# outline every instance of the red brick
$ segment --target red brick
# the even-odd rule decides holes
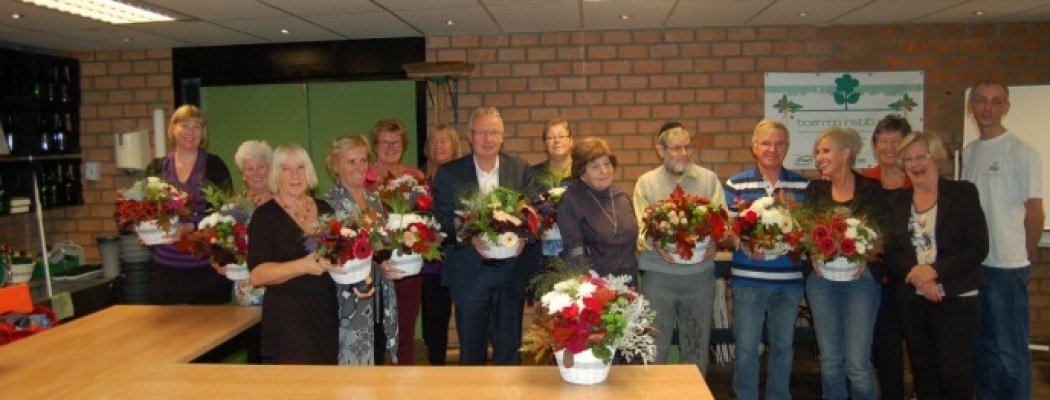
[[[581,47],[575,46],[563,46],[557,48],[557,56],[559,60],[579,60],[583,58],[583,51]]]
[[[727,92],[727,102],[753,102],[758,100],[757,96],[756,89],[746,88],[737,88],[735,89],[729,89]]]
[[[693,63],[692,59],[668,59],[663,61],[664,67],[664,71],[668,73],[685,72],[691,72],[694,70]]]
[[[81,62],[81,76],[99,76],[107,74],[107,63],[97,62]]]
[[[517,63],[512,65],[512,76],[535,76],[540,75],[540,65],[537,63]]]
[[[565,92],[551,92],[547,93],[544,93],[544,105],[549,106],[567,106],[573,104],[573,94]]]
[[[667,94],[667,101],[671,103],[691,103],[695,102],[696,94],[694,90],[682,89],[678,89],[676,90],[668,90],[666,96]]]
[[[647,78],[644,76],[634,75],[629,76],[620,76],[620,89],[633,89],[648,88],[648,83]]]
[[[707,58],[701,59],[694,60],[694,67],[695,71],[712,72],[719,72],[724,70],[724,63],[722,58]]]
[[[757,62],[756,68],[760,71],[781,71],[785,69],[786,63],[786,59],[782,57],[758,57]]]
[[[695,39],[694,30],[690,29],[669,29],[664,32],[664,37],[665,41],[670,42],[693,42]]]
[[[696,91],[696,101],[702,103],[722,103],[726,101],[725,90],[723,89],[700,89]]]
[[[545,32],[540,34],[540,40],[541,44],[546,45],[565,45],[570,43],[570,34],[567,32]]]
[[[632,69],[634,74],[657,74],[663,72],[663,65],[662,61],[656,60],[637,60],[632,62]]]
[[[754,58],[748,57],[735,57],[733,58],[727,58],[725,61],[725,66],[727,71],[755,71],[755,62]]]
[[[593,31],[589,31],[585,32],[571,32],[571,43],[581,45],[588,45],[597,44],[601,43],[601,33]]]
[[[633,31],[633,42],[638,43],[658,43],[663,41],[663,36],[660,31],[652,30],[644,30],[640,31]]]
[[[497,79],[489,78],[473,78],[465,80],[465,82],[469,88],[469,92],[478,93],[484,93],[495,92],[497,89]]]
[[[108,92],[108,97],[107,101],[111,104],[118,103],[130,103],[133,99],[133,92],[130,90],[120,90],[118,91],[112,91]]]
[[[427,49],[436,49],[445,48],[449,47],[451,42],[450,37],[446,36],[430,36],[426,38],[426,42]]]
[[[586,91],[584,92],[576,92],[574,96],[575,100],[574,101],[576,105],[603,105],[608,104],[605,100],[604,93],[599,91]]]
[[[587,59],[613,59],[617,57],[617,46],[591,46],[587,48]]]
[[[728,39],[736,41],[744,41],[753,40],[757,37],[757,33],[754,28],[738,28],[734,27],[728,29]]]
[[[619,30],[617,31],[610,31],[602,32],[602,43],[607,44],[626,44],[631,43],[631,34],[629,31]]]
[[[637,103],[642,104],[649,104],[664,103],[664,92],[661,90],[639,90],[636,94],[636,99]]]
[[[711,104],[687,104],[682,107],[682,117],[687,118],[706,118],[711,116]]]
[[[460,35],[451,37],[451,47],[456,48],[477,48],[480,44],[480,38],[476,35]]]
[[[133,67],[133,72],[139,74],[145,74],[156,73],[160,72],[159,67],[159,63],[154,60],[149,60],[145,61],[138,61],[134,62]]]
[[[712,55],[720,57],[729,56],[737,56],[741,54],[741,47],[740,43],[730,42],[722,42],[711,45]]]
[[[510,46],[536,46],[539,42],[539,35],[535,33],[516,33],[510,35]]]
[[[543,75],[547,76],[558,75],[569,75],[572,71],[571,63],[565,62],[549,62],[541,64],[541,70]]]
[[[557,90],[557,81],[555,78],[541,77],[535,77],[533,78],[529,78],[528,85],[528,90]]]
[[[557,52],[555,48],[551,47],[533,47],[527,49],[527,59],[530,61],[542,61],[555,60],[557,57]]]
[[[110,75],[118,75],[127,74],[132,72],[132,63],[128,61],[123,61],[119,62],[111,62],[107,64],[107,73]]]
[[[480,65],[481,75],[485,77],[506,77],[511,75],[511,64],[507,63],[484,63]]]
[[[590,108],[590,114],[592,119],[601,120],[612,120],[620,118],[620,114],[617,106],[595,106]]]
[[[627,74],[631,73],[631,67],[632,63],[631,61],[615,60],[608,61],[601,61],[601,70],[603,74],[614,75],[618,75]]]
[[[537,92],[530,92],[528,93],[519,93],[514,95],[514,105],[518,107],[540,106],[544,105],[543,93]]]
[[[757,38],[761,40],[781,40],[790,39],[787,35],[787,28],[783,27],[758,27],[758,34]]]
[[[525,91],[528,87],[531,78],[502,78],[498,80],[498,90],[501,92],[510,92]]]
[[[678,75],[651,75],[649,79],[651,88],[676,88],[680,86],[679,83]]]
[[[615,89],[618,85],[618,79],[614,76],[603,75],[601,76],[593,76],[588,78],[588,87],[594,90],[611,89]]]
[[[586,75],[597,75],[602,73],[600,67],[602,62],[594,61],[579,61],[577,62],[572,62],[572,71],[571,75],[583,76]]]
[[[831,54],[832,50],[832,42],[828,41],[813,41],[805,43],[805,54],[810,55],[824,55]]]
[[[652,118],[657,119],[667,119],[676,118],[681,115],[681,105],[675,104],[660,104],[652,106]]]
[[[642,105],[626,105],[621,107],[620,114],[620,118],[627,119],[647,119],[651,118],[650,106]]]
[[[680,52],[683,57],[706,57],[710,55],[710,45],[706,43],[684,43],[680,45]]]
[[[829,71],[841,70],[846,67],[846,63],[844,59],[836,57],[832,58],[828,58],[820,60],[820,69],[824,71]]]
[[[649,56],[655,58],[665,58],[678,57],[679,53],[678,45],[674,44],[658,44],[650,46],[649,52]]]
[[[439,50],[438,53],[438,61],[462,61],[467,60],[466,53],[464,50]],[[470,59],[473,60],[477,59]]]
[[[777,42],[773,48],[773,54],[782,56],[789,55],[798,55],[803,53],[803,47],[801,42]]]
[[[122,50],[120,56],[122,60],[142,60],[146,58],[146,54],[145,50]]]
[[[650,49],[648,46],[636,44],[631,44],[629,45],[622,45],[618,46],[618,59],[642,59],[650,57]]]
[[[715,42],[722,41],[726,39],[726,28],[702,28],[696,31],[697,41],[710,42]]]
[[[772,53],[772,43],[768,42],[748,42],[743,44],[743,55],[768,55]]]
[[[587,88],[587,79],[583,77],[562,77],[558,79],[558,90],[582,90]]]
[[[791,71],[813,71],[817,69],[817,59],[812,57],[789,57],[787,60],[787,69]]]
[[[524,49],[515,49],[506,48],[497,50],[497,59],[502,62],[516,62],[525,60],[525,53]]]
[[[731,87],[738,86],[741,81],[741,74],[737,73],[716,73],[712,75],[712,86],[719,87]]]
[[[635,103],[634,91],[618,90],[620,91],[610,91],[606,92],[606,101],[610,104],[631,104]]]

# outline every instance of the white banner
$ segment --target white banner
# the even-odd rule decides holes
[[[896,72],[835,72],[813,73],[767,73],[765,77],[765,117],[778,119],[786,125],[790,133],[790,146],[784,163],[785,167],[792,169],[814,169],[813,151],[814,141],[821,131],[831,126],[842,126],[856,129],[861,135],[864,146],[856,161],[856,168],[861,169],[877,165],[877,159],[872,156],[871,136],[878,121],[889,114],[896,113],[906,118],[914,130],[923,130],[924,84],[924,75],[922,71],[900,71]]]

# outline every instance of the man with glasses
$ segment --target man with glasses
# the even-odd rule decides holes
[[[768,350],[767,375],[765,399],[791,399],[789,387],[793,358],[793,337],[799,304],[804,292],[802,269],[785,254],[768,261],[763,254],[751,254],[742,250],[746,246],[741,246],[733,254],[731,272],[733,307],[734,363],[733,390],[737,399],[759,399],[759,349],[765,325]],[[789,146],[789,133],[784,123],[771,119],[764,119],[757,124],[753,132],[751,149],[757,165],[733,176],[724,183],[731,216],[743,211],[751,202],[767,196],[784,197],[802,203],[808,182],[804,176],[782,166]]]
[[[1032,370],[1029,335],[1028,285],[1031,259],[1036,256],[1045,217],[1042,205],[1041,159],[1038,152],[1004,127],[1002,121],[1010,107],[1008,87],[998,81],[982,81],[973,86],[968,101],[968,109],[979,129],[980,137],[966,145],[963,151],[962,178],[976,184],[987,222],[990,244],[987,256],[983,261],[985,284],[978,292],[979,322],[975,339],[974,364],[974,388],[977,399],[1028,399],[1032,397],[1031,384]]]
[[[712,243],[700,261],[694,264],[676,264],[665,249],[646,240],[641,231],[638,240],[639,254],[639,268],[643,273],[639,291],[649,299],[656,316],[653,334],[657,350],[656,363],[666,363],[673,332],[677,325],[681,362],[696,363],[703,373],[707,372],[709,361],[708,347],[712,322],[715,287],[714,263],[713,259],[717,245]],[[676,186],[680,186],[688,194],[706,197],[715,205],[725,208],[725,198],[719,179],[715,173],[694,163],[695,151],[692,142],[692,135],[679,124],[669,123],[659,134],[656,149],[664,164],[645,173],[636,182],[633,197],[636,216],[641,227],[645,211],[648,206],[669,197]]]
[[[498,109],[491,107],[480,107],[471,114],[469,140],[472,152],[463,157],[447,162],[439,167],[432,185],[435,215],[445,234],[442,281],[448,289],[455,306],[455,315],[460,347],[460,363],[464,365],[479,365],[485,363],[489,343],[493,348],[493,365],[516,365],[522,362],[518,350],[521,345],[525,285],[530,270],[522,265],[521,254],[525,241],[519,247],[517,256],[503,260],[493,260],[486,256],[487,247],[478,237],[470,243],[459,243],[456,237],[455,214],[462,195],[473,190],[488,192],[499,186],[516,190],[531,198],[535,195],[537,185],[527,163],[522,159],[500,153],[504,135],[504,124]]]

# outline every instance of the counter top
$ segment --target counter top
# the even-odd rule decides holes
[[[260,321],[261,313],[257,307],[209,306],[120,306],[112,307],[0,348],[0,384],[5,398],[32,399],[107,399],[168,398],[191,399],[240,398],[270,398],[437,399],[513,399],[517,398],[570,399],[632,399],[660,397],[713,398],[696,367],[690,365],[614,366],[607,382],[594,386],[577,386],[562,382],[555,366],[480,366],[476,367],[396,366],[364,367],[192,364],[188,363]]]

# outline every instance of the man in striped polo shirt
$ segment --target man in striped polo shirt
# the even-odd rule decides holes
[[[804,293],[804,282],[801,268],[787,256],[781,256],[772,260],[756,259],[739,250],[733,252],[731,281],[733,297],[733,332],[735,341],[733,389],[737,399],[759,399],[759,346],[762,339],[763,323],[766,327],[768,350],[767,380],[765,390],[765,399],[790,399],[789,384],[793,358],[792,342],[799,303]],[[783,167],[789,144],[789,133],[784,124],[772,119],[764,119],[757,124],[753,132],[751,147],[757,165],[737,174],[726,181],[724,191],[731,215],[743,211],[750,202],[766,196],[783,196],[801,203],[808,181],[803,175]]]

